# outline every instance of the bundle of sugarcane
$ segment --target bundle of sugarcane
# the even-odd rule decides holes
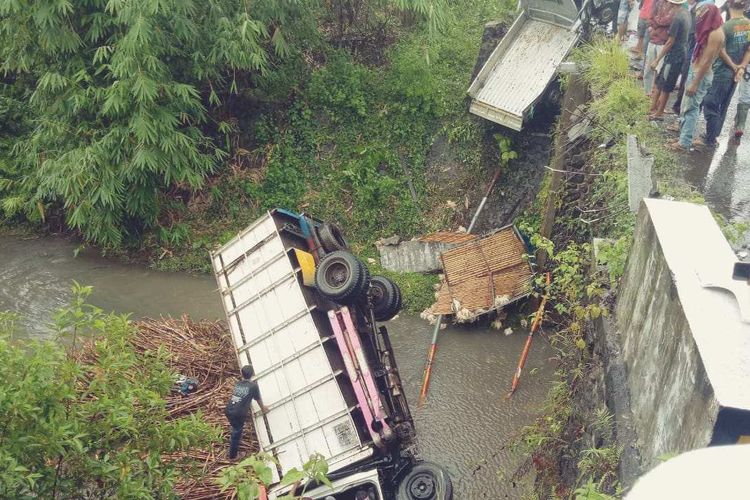
[[[189,458],[193,465],[201,470],[199,474],[187,474],[176,484],[176,492],[182,499],[193,500],[233,496],[233,492],[222,493],[216,481],[222,470],[233,463],[227,457],[228,423],[223,411],[239,374],[236,358],[228,332],[222,323],[208,321],[192,322],[186,317],[179,319],[147,319],[136,322],[138,331],[131,340],[136,349],[153,351],[161,347],[170,353],[168,365],[175,372],[198,381],[198,390],[185,396],[177,392],[167,398],[167,406],[170,416],[176,418],[200,411],[205,421],[220,428],[222,432],[222,440],[207,449],[191,451],[187,456],[165,456],[164,459],[176,459]],[[240,456],[259,451],[252,423],[247,423],[240,448]]]

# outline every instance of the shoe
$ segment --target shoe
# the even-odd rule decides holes
[[[710,148],[714,148],[718,146],[718,142],[715,140],[710,142],[706,140],[706,136],[707,135],[703,134],[700,137],[699,142],[706,147]]]
[[[734,131],[734,137],[739,140],[743,135],[744,134],[743,130],[738,130],[740,129]]]

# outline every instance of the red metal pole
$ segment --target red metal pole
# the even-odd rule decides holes
[[[546,303],[548,299],[551,280],[550,273],[546,272],[546,292],[536,313],[533,321],[523,350],[512,383],[511,391],[506,395],[506,399],[510,398],[516,390],[520,381],[523,368],[525,366],[532,342],[533,336],[540,325],[542,320]]]

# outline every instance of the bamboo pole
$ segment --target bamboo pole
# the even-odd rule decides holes
[[[436,322],[423,374],[423,381],[417,406],[421,407],[425,402],[430,382],[432,370],[437,349],[438,334],[442,323],[442,314],[437,316]],[[475,225],[479,215],[483,209],[491,192],[501,173],[501,169],[499,166],[495,172],[487,189],[473,217],[467,230],[467,233],[471,233]]]

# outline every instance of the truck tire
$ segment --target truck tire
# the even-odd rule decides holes
[[[333,252],[339,250],[348,250],[348,245],[340,229],[335,224],[325,223],[317,228],[317,233],[323,248],[326,252]]]
[[[450,477],[446,470],[440,466],[436,464],[428,462],[421,462],[414,466],[407,474],[399,484],[396,500],[451,500],[453,495],[452,484]]]
[[[387,321],[393,318],[400,311],[401,305],[401,292],[398,286],[390,279],[380,276],[373,276],[371,282],[371,288],[370,292],[372,303],[373,313],[376,321]]]
[[[362,296],[368,288],[370,283],[369,271],[363,263],[355,256],[349,252],[339,250],[326,255],[318,264],[315,275],[315,282],[318,290],[326,299],[342,304],[349,304]]]

